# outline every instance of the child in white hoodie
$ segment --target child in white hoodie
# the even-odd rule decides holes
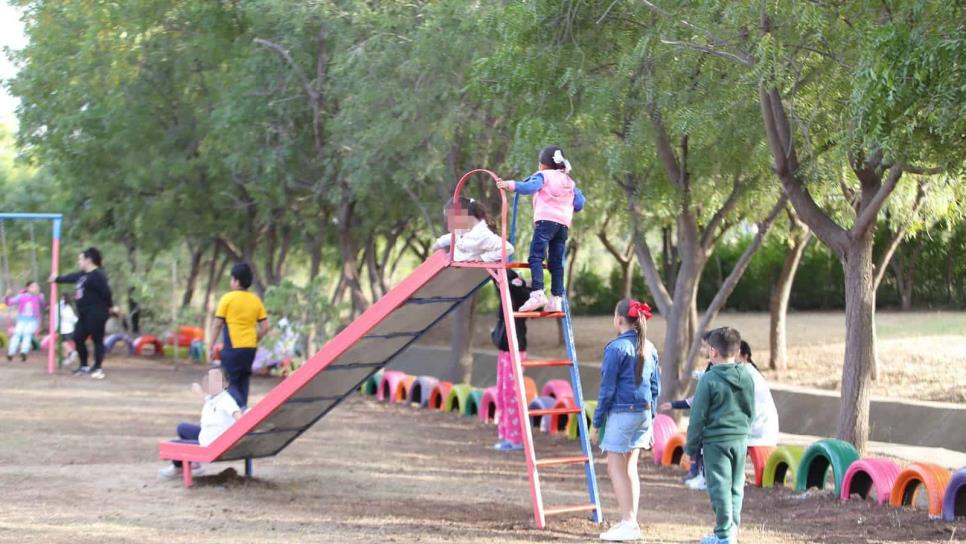
[[[455,210],[451,199],[446,205],[445,212],[450,232],[439,237],[433,247],[433,251],[440,250],[449,250],[452,239],[452,232],[456,233],[456,245],[454,253],[454,261],[475,261],[496,262],[502,260],[502,238],[491,231],[487,223],[487,212],[482,203],[474,199],[460,197],[459,209]],[[514,247],[507,241],[506,246],[506,254],[508,258],[513,253]]]
[[[744,363],[754,382],[755,388],[755,416],[751,424],[751,428],[748,438],[747,446],[777,446],[779,431],[779,418],[775,403],[766,380],[759,371],[752,358],[751,346],[742,339],[740,346],[738,360]]]

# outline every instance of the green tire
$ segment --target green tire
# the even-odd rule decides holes
[[[480,403],[483,395],[483,390],[478,388],[473,388],[470,392],[465,403],[462,404],[462,415],[469,417],[473,417],[478,415]]]
[[[445,412],[455,411],[463,414],[463,409],[467,404],[468,399],[472,390],[471,386],[467,384],[457,384],[452,387],[443,404],[442,410]]]
[[[796,490],[802,492],[814,487],[823,489],[830,467],[833,473],[836,497],[841,496],[841,486],[846,471],[850,465],[859,459],[859,454],[852,444],[836,439],[825,439],[814,443],[805,450],[798,468],[796,476]]]
[[[360,392],[364,395],[372,396],[376,394],[383,374],[383,370],[379,370],[368,378],[362,385],[360,388]]]

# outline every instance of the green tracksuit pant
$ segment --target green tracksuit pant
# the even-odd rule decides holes
[[[722,539],[734,537],[739,526],[743,499],[745,477],[744,470],[747,448],[746,439],[720,442],[704,442],[703,447],[707,488],[716,518],[715,535]]]

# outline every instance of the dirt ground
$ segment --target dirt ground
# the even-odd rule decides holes
[[[240,463],[209,465],[209,476],[198,477],[195,488],[184,489],[178,481],[157,481],[157,443],[170,436],[179,420],[196,420],[199,406],[187,386],[202,375],[198,366],[174,370],[172,365],[149,360],[108,358],[104,382],[58,374],[48,378],[38,357],[25,364],[0,362],[0,543],[110,543],[417,542],[593,542],[601,528],[577,517],[550,518],[550,530],[534,530],[522,455],[494,452],[495,427],[452,414],[432,413],[398,405],[388,406],[357,396],[341,406],[276,458],[256,460],[254,481],[239,479]],[[741,542],[761,544],[794,542],[851,543],[945,542],[966,540],[966,521],[951,523],[929,521],[924,510],[882,508],[860,501],[842,503],[814,493],[800,498],[787,490],[747,489]],[[681,471],[657,468],[646,459],[642,463],[642,520],[646,543],[693,543],[710,529],[712,518],[706,494],[687,491],[678,481]],[[585,501],[582,476],[578,468],[546,469],[543,479],[547,505]],[[574,453],[577,443],[552,436],[537,435],[538,456]],[[603,464],[597,465],[606,516],[617,509]],[[271,378],[253,381],[253,399],[260,398],[275,382]]]
[[[898,398],[966,403],[966,312],[878,312],[876,316],[881,373],[879,381],[873,383],[872,394]],[[804,312],[788,314],[789,369],[782,371],[765,371],[766,377],[775,382],[834,390],[839,390],[844,353],[844,313]],[[603,348],[614,335],[611,317],[577,317],[574,321],[575,340],[582,366],[598,366]],[[711,326],[732,326],[738,329],[753,348],[754,357],[760,368],[765,369],[769,360],[768,313],[722,313]],[[557,344],[557,326],[554,320],[531,320],[527,326],[530,356],[550,357],[563,351]],[[493,320],[480,315],[476,321],[475,348],[493,349],[488,339]],[[662,317],[656,316],[649,324],[648,336],[662,352],[666,326]],[[447,344],[451,329],[442,324],[430,334],[429,343]]]

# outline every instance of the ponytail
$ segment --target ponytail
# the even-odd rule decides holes
[[[627,323],[633,327],[637,334],[635,384],[640,385],[643,380],[643,374],[646,355],[646,336],[647,328],[646,321],[652,317],[651,309],[647,304],[631,299],[623,299],[617,304],[616,313]]]

